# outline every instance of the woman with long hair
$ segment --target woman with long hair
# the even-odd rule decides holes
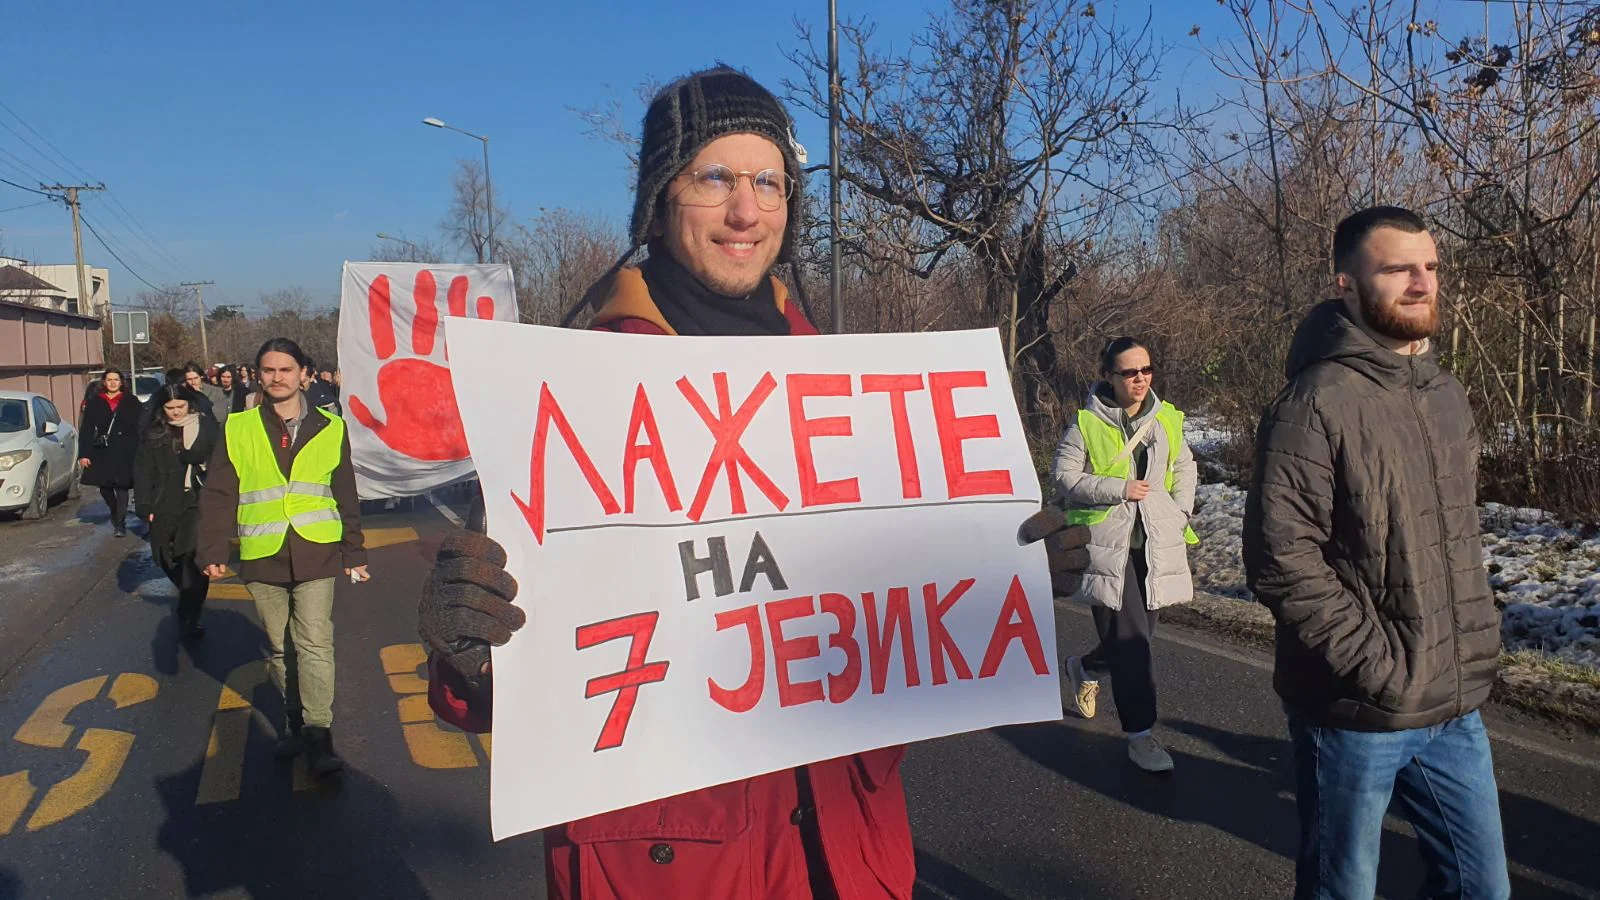
[[[179,590],[176,612],[182,639],[196,639],[205,633],[198,619],[210,580],[195,564],[199,517],[199,497],[207,462],[218,440],[219,428],[212,416],[200,413],[191,403],[193,392],[181,385],[169,384],[158,390],[149,403],[154,412],[138,449],[135,468],[135,495],[138,515],[149,523],[148,535],[152,556]]]
[[[1057,447],[1053,473],[1057,496],[1066,507],[1068,523],[1089,526],[1089,564],[1074,600],[1090,604],[1099,640],[1096,648],[1081,656],[1068,656],[1063,667],[1070,683],[1072,708],[1083,718],[1094,717],[1100,679],[1109,674],[1122,729],[1129,738],[1129,759],[1148,772],[1171,771],[1172,757],[1152,732],[1157,719],[1152,643],[1159,608],[1192,600],[1193,587],[1186,544],[1198,542],[1188,524],[1195,500],[1198,470],[1183,434],[1183,412],[1158,398],[1153,389],[1155,369],[1147,346],[1132,337],[1111,340],[1100,357],[1100,377]]]
[[[125,536],[129,490],[134,484],[134,460],[139,444],[139,430],[143,407],[131,391],[125,375],[119,368],[108,368],[102,376],[100,390],[85,403],[80,428],[80,447],[83,484],[99,487],[103,499],[110,510],[110,521],[116,537]]]

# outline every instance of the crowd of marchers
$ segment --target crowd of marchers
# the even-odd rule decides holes
[[[1383,821],[1392,804],[1412,822],[1427,871],[1420,896],[1500,900],[1510,893],[1492,758],[1480,710],[1497,668],[1499,621],[1483,567],[1475,500],[1479,438],[1463,387],[1437,360],[1439,256],[1425,220],[1404,208],[1380,206],[1355,211],[1332,227],[1330,295],[1301,322],[1285,363],[1283,390],[1262,414],[1244,527],[1244,562],[1251,591],[1277,618],[1275,684],[1292,748],[1298,819],[1296,898],[1373,898]],[[179,590],[176,612],[186,639],[202,637],[201,608],[209,583],[236,565],[265,627],[271,673],[285,700],[276,753],[286,759],[305,753],[312,774],[330,777],[344,766],[332,746],[334,584],[368,578],[337,371],[319,370],[291,339],[268,340],[251,364],[174,368],[146,403],[132,395],[124,372],[108,369],[83,401],[83,483],[101,487],[117,536],[124,535],[130,488],[154,558]],[[643,117],[629,249],[585,295],[593,329],[624,335],[723,337],[818,335],[790,287],[804,196],[804,155],[785,105],[744,73],[719,65],[662,87]],[[1061,661],[1068,712],[1093,718],[1107,680],[1131,764],[1157,778],[1183,777],[1162,741],[1153,643],[1161,610],[1194,597],[1188,552],[1198,476],[1181,409],[1158,395],[1159,362],[1138,335],[1111,337],[1100,356],[1098,378],[1063,428],[1051,474],[1053,504],[1017,524],[1021,541],[1044,541],[1056,592],[1092,607],[1096,642]],[[547,892],[558,898],[911,898],[916,869],[900,769],[905,747],[889,747],[767,774],[564,824],[544,832]],[[429,650],[430,701],[441,719],[472,732],[490,728],[494,685],[490,653],[528,623],[502,546],[464,529],[445,539],[420,598],[419,632]]]

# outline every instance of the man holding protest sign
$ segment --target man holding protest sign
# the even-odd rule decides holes
[[[678,80],[658,93],[645,116],[632,238],[651,253],[639,268],[617,267],[589,292],[599,309],[594,328],[619,334],[764,337],[818,334],[770,270],[790,258],[799,219],[801,159],[787,112],[767,90],[733,69],[719,67]],[[914,880],[913,852],[899,770],[903,746],[872,749],[694,790],[580,819],[545,831],[547,874],[552,897],[909,898]],[[845,671],[814,681],[791,676],[819,654],[818,639],[796,633],[815,608],[809,595],[716,613],[716,629],[732,647],[749,635],[748,680],[681,677],[676,682],[701,693],[697,714],[735,716],[791,707],[814,711],[858,696],[856,710],[884,695],[888,657],[907,660],[899,675],[909,687],[919,683],[904,587],[888,589],[884,636],[880,642],[872,594],[863,595],[871,657],[854,641],[856,606],[843,594],[821,594],[822,609],[840,623],[827,646],[844,649]],[[508,571],[507,549],[487,537],[463,532],[446,539],[422,596],[419,632],[432,651],[430,700],[440,717],[469,731],[488,729],[491,697],[489,646],[505,644],[526,621],[513,599],[550,586],[518,583]],[[1039,645],[1049,639],[1048,591],[1035,591],[1045,613],[1034,614],[1018,580],[991,592],[1002,621],[988,608],[981,667],[970,667],[933,612],[946,613],[974,581],[923,588],[930,614],[932,684],[972,687],[998,675],[1026,681],[1040,719],[1059,714],[1059,686]],[[592,753],[618,753],[641,687],[666,680],[665,642],[688,644],[658,612],[604,619],[577,627],[577,650],[616,640],[627,648],[627,669],[588,681],[589,697],[616,697]],[[537,540],[560,536],[638,564],[623,537],[595,536],[608,525],[546,527],[546,494],[570,487],[544,478],[542,435],[558,432],[609,514],[623,512],[589,459],[570,421],[547,383],[541,387],[532,490],[515,501]],[[680,563],[692,615],[708,614],[715,599],[751,591],[753,583],[792,593],[762,532],[745,533],[737,552],[750,548],[738,590],[723,536],[668,546],[673,569]],[[683,511],[665,450],[683,431],[651,414],[645,383],[632,402],[648,441],[629,428],[635,463],[649,459],[667,509]],[[960,440],[999,436],[996,417],[956,416],[949,394],[974,384],[944,384],[945,472],[1007,479],[998,503],[1038,504],[1012,495],[1008,473],[962,470]],[[746,512],[733,475],[738,465],[779,512],[789,502],[727,431],[711,452],[725,454],[734,514]],[[795,378],[841,378],[790,374],[788,422],[816,437],[851,435],[842,418],[806,418]],[[844,481],[819,482],[808,452],[799,466],[800,506],[821,504],[816,493],[856,491]],[[728,409],[727,374],[718,372],[716,404],[725,422],[749,424],[761,400]],[[489,481],[499,473],[499,444],[473,448],[488,498],[504,503]],[[572,649],[572,636],[551,606],[541,602],[539,633]],[[701,522],[709,487],[725,463],[712,461],[686,516]],[[766,652],[760,610],[770,631],[777,689],[762,706]],[[612,566],[598,578],[650,578],[645,566]],[[453,347],[490,332],[472,323],[451,333]],[[783,536],[782,518],[769,514],[762,525],[769,537]],[[635,511],[634,481],[624,474],[627,514]],[[898,427],[906,422],[904,386],[895,397]],[[914,473],[892,485],[917,498]],[[716,417],[696,393],[701,417],[710,428]],[[803,570],[807,547],[788,545]],[[462,352],[457,366],[481,360],[480,354]],[[685,377],[677,387],[687,398],[694,390]],[[682,740],[699,737],[686,721]],[[919,694],[933,705],[947,694]],[[966,434],[955,423],[982,423]],[[695,663],[680,656],[674,672]],[[810,396],[844,396],[818,388]],[[596,608],[616,598],[593,597]]]

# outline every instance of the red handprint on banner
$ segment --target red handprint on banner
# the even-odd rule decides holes
[[[378,399],[387,421],[380,421],[362,399],[352,394],[349,399],[350,413],[395,452],[423,461],[452,461],[466,458],[469,454],[448,368],[426,359],[434,354],[440,319],[434,273],[424,269],[416,274],[412,297],[415,307],[410,344],[413,356],[394,358],[397,348],[389,277],[381,275],[373,280],[368,293],[370,329],[375,355],[384,362],[377,372]],[[455,276],[448,287],[448,309],[451,316],[466,317],[469,283],[467,276]],[[482,295],[476,301],[476,318],[493,319],[494,300]]]

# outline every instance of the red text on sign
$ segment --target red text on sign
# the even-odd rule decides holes
[[[730,690],[708,677],[709,694],[714,703],[733,713],[745,713],[759,706],[765,689],[769,644],[780,709],[825,700],[841,704],[855,695],[862,678],[863,656],[856,630],[858,615],[865,616],[868,646],[866,658],[873,694],[885,693],[894,643],[900,642],[907,689],[923,685],[913,635],[909,587],[893,587],[886,592],[887,601],[881,621],[874,592],[862,593],[859,607],[847,596],[835,593],[787,598],[720,612],[715,616],[717,631],[736,630],[748,651],[749,666],[742,684]],[[1042,638],[1020,578],[1013,576],[988,639],[977,679],[995,678],[1013,644],[1019,644],[1031,671],[1039,677],[1050,674]],[[931,583],[923,586],[925,624],[929,635],[927,656],[934,686],[975,677],[953,635],[944,627],[943,618],[974,588],[975,579],[964,579],[945,589]],[[845,664],[824,679],[796,680],[790,668],[795,664],[822,655],[821,641],[811,634],[789,636],[815,615],[831,615],[834,627],[827,635],[827,647],[841,651]]]
[[[686,376],[674,382],[681,396],[710,434],[713,445],[704,462],[693,497],[685,512],[658,420],[662,397],[651,398],[643,384],[636,384],[621,455],[621,504],[549,387],[540,384],[527,497],[511,494],[538,542],[543,543],[547,531],[548,443],[553,428],[606,517],[637,512],[640,467],[647,464],[666,509],[694,522],[703,521],[718,481],[726,484],[731,515],[747,515],[746,484],[753,485],[776,512],[787,510],[791,499],[769,473],[792,461],[802,508],[859,504],[864,497],[860,475],[821,480],[818,453],[840,460],[851,460],[851,439],[859,440],[855,418],[888,415],[893,431],[901,500],[918,500],[925,495],[918,459],[918,434],[912,424],[910,397],[925,391],[934,433],[921,438],[936,440],[948,498],[1016,495],[1009,470],[969,470],[966,451],[969,442],[1000,438],[999,418],[993,414],[957,415],[957,392],[988,387],[983,370],[902,374],[863,374],[857,387],[849,374],[837,373],[795,373],[784,376],[791,460],[756,459],[744,444],[753,422],[779,385],[770,372],[764,373],[736,408],[726,372],[712,372],[712,394],[708,401]],[[853,403],[854,415],[809,416],[805,404],[812,398],[838,398],[838,403]],[[869,394],[887,394],[888,406],[860,399]]]
[[[620,672],[591,679],[586,683],[585,699],[608,693],[618,694],[595,746],[596,752],[621,746],[642,685],[664,681],[670,664],[665,661],[646,663],[649,646],[660,616],[660,611],[651,611],[579,627],[576,631],[576,648],[582,650],[624,637],[631,637],[626,668]]]

